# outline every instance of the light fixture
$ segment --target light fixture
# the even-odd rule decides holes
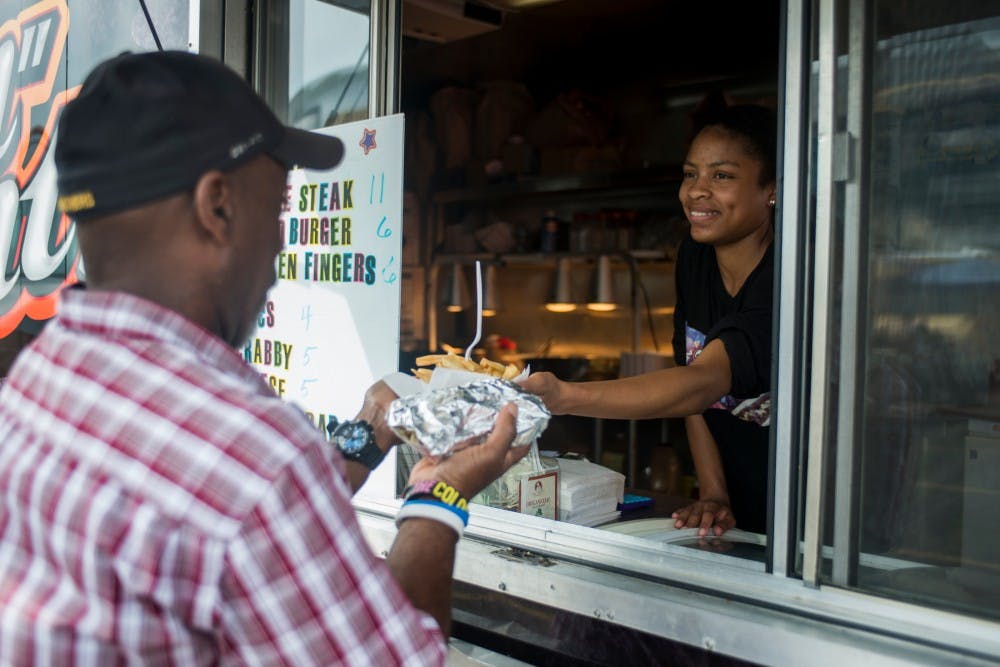
[[[550,295],[544,307],[551,312],[562,313],[575,311],[576,307],[571,295],[571,267],[569,258],[560,258],[557,262]]]
[[[450,275],[446,285],[446,293],[445,306],[447,311],[454,313],[460,312],[469,306],[470,302],[470,297],[469,290],[461,264],[456,262],[452,266]]]
[[[598,257],[593,278],[590,302],[587,303],[587,309],[596,312],[609,312],[617,309],[618,305],[614,298],[611,265],[609,256],[603,255]]]
[[[500,307],[500,301],[497,283],[497,274],[498,272],[496,264],[489,264],[486,268],[483,290],[483,300],[482,313],[483,317],[490,317],[495,316]]]

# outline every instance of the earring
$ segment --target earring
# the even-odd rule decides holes
[[[769,205],[770,207],[774,207],[776,203],[775,199],[773,198],[772,197],[769,201]]]

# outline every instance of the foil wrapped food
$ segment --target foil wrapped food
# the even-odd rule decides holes
[[[445,456],[467,446],[482,443],[493,428],[497,415],[504,405],[512,402],[517,405],[516,433],[513,446],[528,446],[546,429],[551,415],[539,397],[525,391],[512,382],[496,378],[488,378],[463,385],[445,387],[398,398],[390,404],[386,422],[402,440],[433,456]]]

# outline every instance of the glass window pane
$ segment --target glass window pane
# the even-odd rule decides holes
[[[70,85],[81,82],[96,63],[125,51],[155,51],[157,47],[140,2],[110,3],[105,0],[73,0],[68,4],[70,9],[70,30],[67,41],[67,69]],[[190,0],[147,0],[146,4],[162,48],[170,50],[189,50]]]
[[[844,495],[856,493],[856,574],[835,582],[901,599],[1000,619],[1000,379],[1000,227],[996,220],[1000,199],[1000,14],[977,2],[943,8],[935,1],[908,2],[874,2],[869,101],[860,108],[869,133],[859,159],[867,160],[866,203],[860,210],[860,272],[856,396],[838,398],[841,412],[850,404],[855,412],[853,484],[830,480],[834,493],[826,515],[827,541],[837,553],[836,523],[845,521]],[[852,351],[834,344],[838,358],[833,377],[843,377],[838,368],[855,362]],[[834,300],[846,322],[853,322],[850,293]],[[848,272],[853,251],[841,236],[837,259]],[[850,221],[849,202],[841,189],[835,218]],[[860,102],[845,94],[843,108]],[[847,65],[837,71],[848,79]]]
[[[367,14],[342,7],[343,3],[332,3],[314,0],[291,4],[291,35],[302,35],[302,40],[293,40],[290,46],[289,91],[289,122],[299,127],[311,129],[362,119],[368,117],[369,18]]]

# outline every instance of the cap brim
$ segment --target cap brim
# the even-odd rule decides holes
[[[291,168],[296,166],[310,169],[330,169],[336,166],[342,161],[344,154],[344,146],[340,139],[327,135],[285,126],[284,136],[277,146],[268,152],[287,167]]]

